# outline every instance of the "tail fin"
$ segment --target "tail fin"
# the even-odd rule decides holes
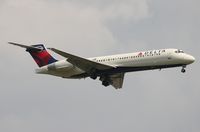
[[[36,47],[34,48],[27,48],[26,51],[29,52],[39,67],[40,67],[56,62],[57,60],[52,57],[47,51],[43,44],[36,44],[38,45],[33,45],[30,47]],[[41,49],[42,50],[37,50],[37,49]]]

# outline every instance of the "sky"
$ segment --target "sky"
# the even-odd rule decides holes
[[[199,82],[199,56],[200,42],[199,38],[200,30],[200,0],[125,0],[121,1],[117,0],[22,0],[0,0],[0,76],[0,131],[5,132],[51,132],[58,131],[62,132],[66,131],[75,132],[79,131],[86,132],[103,132],[101,131],[118,132],[124,131],[127,132],[170,132],[200,132],[200,95]],[[40,43],[44,43],[47,47],[54,47],[70,53],[84,57],[89,57],[123,53],[162,48],[175,48],[182,49],[196,58],[196,62],[188,66],[185,74],[180,72],[181,68],[163,69],[161,72],[157,70],[152,71],[136,72],[126,74],[123,89],[117,90],[111,87],[102,87],[101,82],[89,79],[77,80],[70,80],[44,75],[39,75],[35,74],[34,70],[37,66],[29,55],[22,49],[7,44],[8,40],[29,45]],[[55,54],[49,51],[56,59],[65,59]]]

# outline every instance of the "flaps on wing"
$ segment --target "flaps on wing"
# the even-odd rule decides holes
[[[42,49],[37,47],[29,46],[17,43],[11,42],[7,42],[10,44],[24,48],[26,48],[28,50],[40,51],[44,50]]]
[[[54,48],[47,48],[62,56],[68,59],[67,60],[67,61],[79,68],[87,72],[88,73],[92,72],[90,71],[99,70],[103,70],[115,68],[114,66],[104,64],[100,63],[98,63],[94,61],[84,58],[70,54]]]
[[[112,75],[110,77],[110,84],[117,89],[118,89],[122,88],[123,84],[124,77],[124,73],[120,73]]]
[[[122,88],[123,84],[124,76],[125,73],[115,73],[117,74],[107,75],[101,76],[99,80],[102,81],[102,85],[104,85],[106,87],[110,85],[112,85],[115,89],[119,89]]]

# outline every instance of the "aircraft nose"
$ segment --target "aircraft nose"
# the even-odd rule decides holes
[[[190,64],[194,62],[195,60],[195,58],[193,56],[189,55],[188,54],[186,58],[185,56],[185,60]]]

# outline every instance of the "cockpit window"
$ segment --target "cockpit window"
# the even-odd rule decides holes
[[[184,53],[184,51],[182,50],[176,50],[175,53]]]

